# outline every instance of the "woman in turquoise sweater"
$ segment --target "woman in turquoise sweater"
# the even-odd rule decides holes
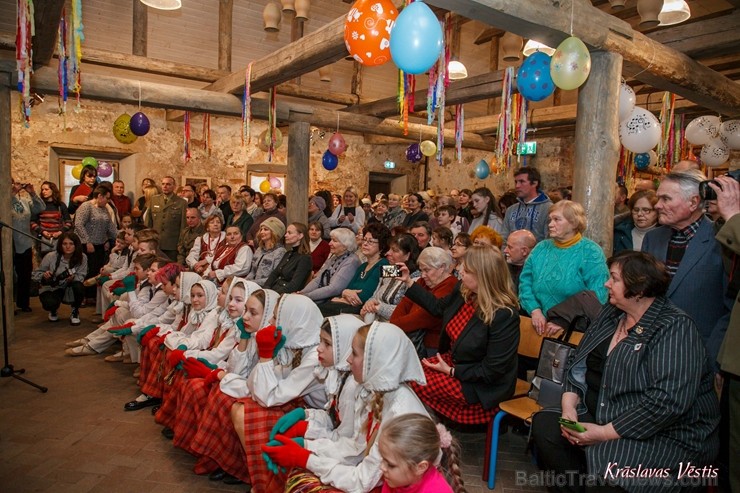
[[[579,292],[586,290],[592,290],[603,304],[607,301],[607,291],[604,285],[609,275],[604,254],[600,247],[593,241],[581,236],[586,227],[585,211],[581,205],[571,201],[564,200],[558,202],[549,209],[549,239],[543,241],[538,244],[527,259],[521,274],[519,292],[521,306],[532,318],[533,325],[538,334],[553,335],[562,328],[546,321],[546,313],[551,308]]]
[[[346,289],[343,290],[340,297],[336,297],[325,303],[318,305],[324,317],[333,316],[343,313],[350,313],[359,314],[364,304],[374,293],[380,281],[382,266],[390,265],[385,256],[388,250],[391,238],[391,232],[384,224],[374,223],[363,227],[363,237],[361,246],[362,252],[367,261],[360,265]]]

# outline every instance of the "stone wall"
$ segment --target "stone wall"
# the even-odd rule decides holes
[[[120,173],[126,183],[127,190],[137,190],[142,178],[151,177],[158,181],[163,175],[174,175],[179,182],[181,176],[211,176],[213,186],[225,182],[236,184],[246,182],[246,163],[267,163],[267,154],[256,147],[257,136],[266,128],[265,122],[252,121],[252,143],[241,147],[241,121],[236,118],[212,116],[210,126],[211,154],[203,148],[203,116],[194,114],[191,120],[191,159],[186,163],[183,158],[183,122],[167,122],[164,109],[143,108],[151,123],[151,131],[131,145],[120,144],[112,135],[112,123],[123,112],[133,114],[138,108],[126,105],[82,100],[82,109],[75,112],[75,103],[70,100],[66,116],[59,116],[55,98],[48,97],[46,102],[33,108],[30,127],[26,128],[21,124],[18,112],[13,113],[12,146],[12,172],[19,179],[37,184],[46,179],[58,180],[57,158],[102,154],[122,159]],[[424,163],[412,164],[405,160],[406,144],[379,145],[366,143],[362,135],[343,133],[348,146],[335,171],[326,171],[320,163],[333,130],[321,129],[313,133],[311,153],[310,191],[322,188],[339,191],[351,185],[362,191],[368,190],[369,172],[380,172],[408,176],[408,190],[422,189],[424,185]],[[492,152],[463,149],[463,161],[459,164],[454,157],[454,149],[447,148],[444,152],[443,165],[438,165],[435,159],[430,159],[427,168],[427,188],[440,192],[455,188],[474,188],[488,185],[497,195],[514,186],[510,169],[483,180],[476,179],[471,171],[481,158],[491,162]],[[540,168],[546,188],[572,184],[572,139],[538,139],[538,154],[531,158],[529,163]],[[280,164],[287,161],[287,140],[276,152],[273,163]],[[387,158],[396,161],[397,168],[387,171],[382,165]]]

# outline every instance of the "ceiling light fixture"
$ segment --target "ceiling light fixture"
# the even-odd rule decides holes
[[[448,75],[451,80],[458,80],[463,79],[468,77],[468,73],[466,68],[462,62],[455,60],[451,60],[448,65]]]
[[[685,0],[665,0],[662,9],[658,16],[660,22],[659,26],[667,26],[681,23],[689,19],[691,16],[690,8]]]
[[[544,52],[551,57],[556,50],[537,41],[531,39],[528,40],[523,49],[522,54],[526,57],[538,51]]]
[[[139,0],[146,6],[161,10],[176,10],[181,8],[182,4],[181,0]]]

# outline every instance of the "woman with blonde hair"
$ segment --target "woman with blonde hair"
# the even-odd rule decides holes
[[[354,187],[348,187],[345,191],[343,196],[342,203],[336,207],[329,220],[329,225],[331,229],[343,227],[348,228],[356,233],[362,229],[366,220],[365,213],[362,207],[358,206],[358,193]]]
[[[462,264],[461,280],[450,295],[439,299],[415,284],[409,277],[407,267],[401,266],[401,278],[409,287],[405,295],[433,315],[442,317],[443,332],[440,337],[438,355],[422,360],[427,381],[427,386],[414,385],[414,389],[425,404],[450,420],[464,424],[486,424],[495,414],[498,403],[511,397],[515,389],[519,335],[518,302],[504,256],[497,247],[474,245],[468,249]]]
[[[591,240],[581,236],[586,227],[586,216],[583,207],[578,203],[562,199],[549,209],[549,238],[537,244],[526,261],[520,277],[519,292],[522,307],[531,317],[534,328],[540,334],[553,335],[563,328],[546,320],[546,313],[553,307],[582,291],[593,291],[601,304],[607,302],[607,291],[604,285],[608,277],[608,271],[604,254],[600,246]]]
[[[143,195],[140,200],[143,199],[143,208],[139,209],[141,214],[142,222],[146,222],[146,215],[149,209],[151,202],[152,197],[160,193],[159,187],[155,185],[143,186]]]

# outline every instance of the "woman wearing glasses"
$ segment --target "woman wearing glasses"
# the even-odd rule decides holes
[[[385,257],[390,245],[391,233],[387,227],[379,223],[375,223],[363,227],[363,238],[361,244],[361,251],[366,260],[357,269],[349,283],[339,296],[333,298],[328,302],[318,306],[325,317],[337,315],[341,313],[350,313],[359,314],[363,306],[372,296],[380,282],[382,267],[390,264]]]
[[[614,240],[613,250],[614,254],[624,250],[633,250],[640,251],[643,239],[647,232],[657,227],[658,215],[654,208],[658,200],[654,191],[650,190],[636,191],[629,199],[628,204],[632,216],[627,220],[615,225],[614,230]]]
[[[341,227],[331,231],[329,245],[330,256],[307,286],[298,293],[309,297],[317,304],[325,302],[335,296],[340,296],[351,280],[360,263],[358,257],[354,254],[357,248],[354,231]]]

